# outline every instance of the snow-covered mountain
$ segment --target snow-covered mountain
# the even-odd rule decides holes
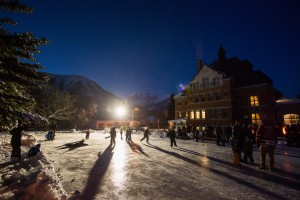
[[[51,80],[50,78],[49,84],[62,92],[67,92],[78,97],[79,105],[84,107],[90,103],[96,103],[98,112],[97,113],[97,119],[110,119],[112,113],[110,112],[115,106],[120,104],[123,100],[110,92],[104,89],[100,86],[94,81],[82,76],[76,75],[51,75]]]
[[[150,116],[159,116],[162,120],[166,114],[167,110],[169,97],[162,98],[146,93],[136,93],[130,96],[125,100],[123,100],[110,92],[104,89],[98,84],[94,81],[82,76],[76,75],[51,75],[52,78],[49,80],[50,85],[62,92],[67,92],[78,97],[79,97],[79,104],[83,106],[87,105],[92,102],[96,103],[98,108],[97,119],[112,119],[113,117],[111,111],[115,106],[127,101],[129,107],[132,108],[139,107],[139,111],[134,113],[134,118],[138,120],[142,120]]]
[[[148,117],[157,119],[158,118],[160,119],[162,124],[163,124],[165,119],[166,119],[166,115],[168,107],[168,103],[169,97],[162,98],[156,97],[158,96],[153,96],[147,93],[136,93],[128,97],[127,101],[128,103],[132,108],[136,107],[140,109],[135,113],[135,118],[141,121],[141,122],[146,121],[150,122],[151,124],[151,119],[150,121]]]
[[[94,81],[82,76],[76,75],[53,75],[50,81],[50,83],[53,87],[58,89],[62,92],[68,92],[72,94],[83,94],[90,97],[107,97],[118,98],[118,97],[104,89],[100,86]]]

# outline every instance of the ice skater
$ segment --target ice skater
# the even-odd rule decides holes
[[[114,144],[115,146],[116,141],[115,143],[116,133],[115,127],[112,127],[110,131],[111,140],[110,141],[110,145]]]
[[[146,138],[147,139],[147,143],[149,143],[149,129],[148,126],[144,132],[144,137],[139,141],[141,142]]]

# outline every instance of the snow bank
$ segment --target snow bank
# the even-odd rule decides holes
[[[31,158],[27,157],[27,153],[30,147],[33,146],[36,140],[33,135],[25,135],[22,139],[22,144],[26,145],[22,147],[22,161],[16,161],[10,160],[10,154],[11,150],[10,143],[10,135],[5,135],[1,134],[0,137],[0,172],[1,176],[0,183],[0,200],[13,200],[17,199],[28,200],[63,200],[67,198],[67,195],[54,171],[54,168],[52,164],[47,158],[45,154],[41,150],[36,156]]]

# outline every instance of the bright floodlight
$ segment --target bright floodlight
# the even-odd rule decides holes
[[[117,115],[121,117],[125,115],[126,109],[123,107],[117,107],[116,110],[115,109]]]

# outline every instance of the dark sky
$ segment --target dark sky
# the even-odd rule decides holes
[[[51,41],[50,45],[41,48],[42,52],[37,58],[41,65],[45,67],[45,71],[56,74],[71,74],[82,75],[97,82],[105,89],[123,97],[138,92],[146,92],[152,95],[165,96],[173,92],[177,93],[179,83],[188,83],[193,77],[197,70],[197,59],[202,58],[206,64],[212,63],[217,57],[217,51],[222,42],[228,57],[236,56],[240,59],[246,59],[253,63],[255,70],[261,70],[273,80],[274,86],[284,93],[287,97],[295,97],[300,91],[300,5],[299,0],[200,0],[90,0],[86,1],[78,0],[54,0],[40,1],[28,0],[23,2],[33,7],[34,11],[32,15],[18,15],[14,17],[19,23],[17,31],[25,30],[32,32],[38,36],[44,36]]]

